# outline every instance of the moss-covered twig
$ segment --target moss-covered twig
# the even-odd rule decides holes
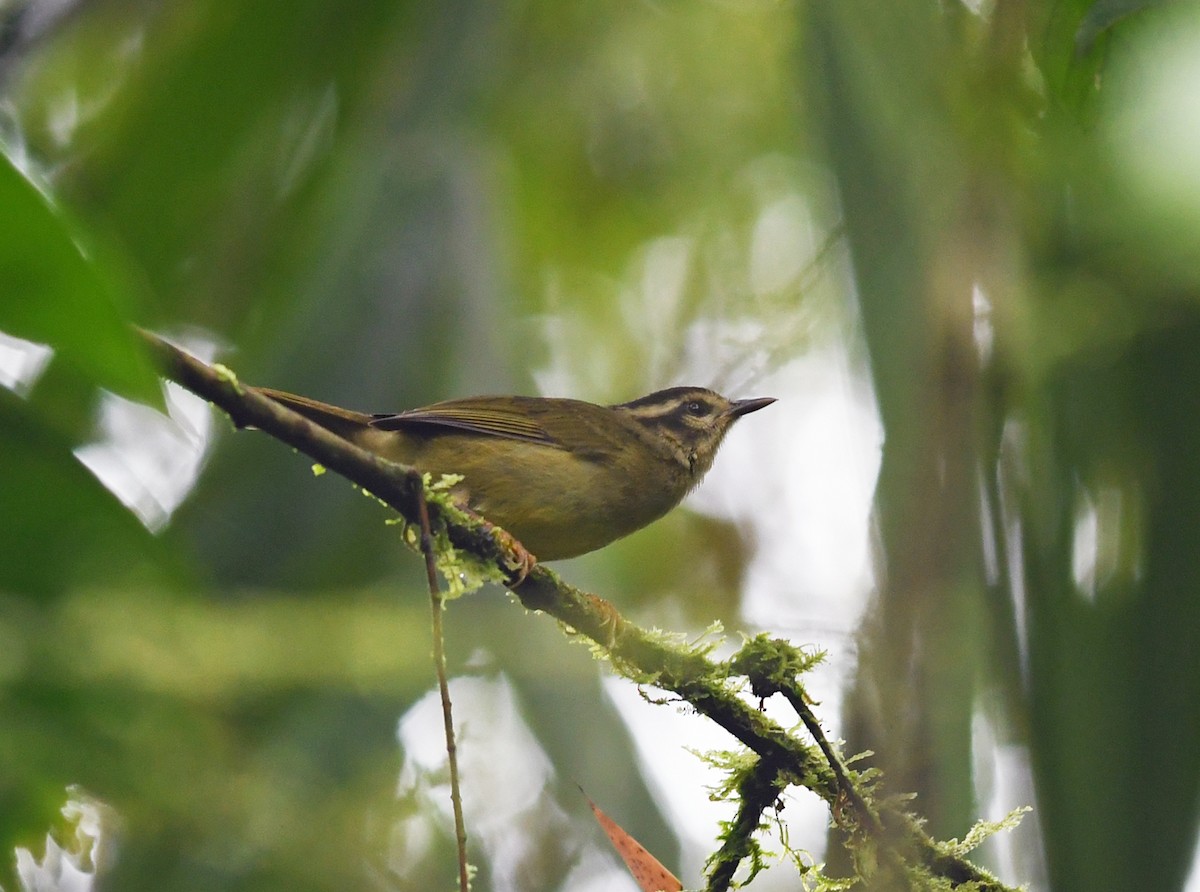
[[[751,765],[737,773],[736,788],[738,807],[734,819],[726,826],[721,848],[709,858],[707,892],[724,892],[729,888],[735,872],[742,862],[748,859],[752,862],[748,883],[762,867],[762,853],[754,837],[763,825],[763,813],[774,806],[783,790],[792,783],[791,777],[777,766],[759,758]]]

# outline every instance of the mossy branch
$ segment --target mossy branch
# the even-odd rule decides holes
[[[750,860],[750,870],[747,883],[764,867],[762,851],[754,837],[763,825],[763,814],[773,807],[781,794],[792,782],[787,772],[763,759],[756,759],[752,764],[734,772],[734,790],[738,804],[735,818],[726,826],[721,847],[709,858],[707,892],[724,892],[730,888],[735,872],[744,861]]]
[[[982,892],[1001,892],[1010,888],[922,831],[919,820],[896,804],[877,805],[864,777],[842,763],[809,708],[797,677],[812,662],[790,644],[761,637],[753,639],[729,662],[712,661],[704,647],[688,647],[663,634],[646,631],[625,620],[608,601],[567,584],[547,568],[536,565],[510,588],[526,608],[547,614],[594,641],[606,652],[615,668],[629,678],[673,692],[730,733],[755,754],[762,770],[753,772],[754,801],[744,800],[740,820],[731,825],[721,851],[734,857],[714,857],[713,865],[722,872],[712,889],[728,883],[737,860],[753,850],[749,837],[759,828],[761,814],[784,785],[799,784],[822,796],[856,856],[860,877],[876,888],[954,888],[961,885]],[[287,444],[370,492],[413,524],[419,524],[422,473],[377,457],[243,385],[227,370],[205,364],[151,333],[142,333],[164,375],[224,410],[238,426],[253,426]],[[427,504],[433,526],[444,530],[452,545],[508,573],[522,562],[522,553],[508,536],[477,515],[431,499]],[[743,699],[741,677],[749,680],[751,690],[762,697],[778,692],[786,696],[817,744],[810,747]]]

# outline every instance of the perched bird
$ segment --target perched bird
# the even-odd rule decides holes
[[[465,478],[452,490],[459,501],[515,536],[529,552],[543,560],[563,559],[593,551],[662,517],[698,484],[709,468],[726,433],[737,419],[775,402],[774,397],[731,401],[713,391],[698,387],[673,387],[619,405],[603,406],[575,399],[510,396],[489,396],[450,400],[396,414],[365,414],[268,388],[256,390],[370,452],[435,475],[455,473]]]

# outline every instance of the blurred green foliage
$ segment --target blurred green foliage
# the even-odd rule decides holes
[[[539,383],[597,400],[626,398],[698,372],[737,385],[801,353],[812,326],[854,316],[838,333],[869,366],[886,438],[876,500],[880,574],[846,718],[848,750],[874,749],[894,792],[913,790],[936,835],[962,835],[981,809],[973,767],[973,720],[982,712],[1033,764],[1039,830],[1018,838],[1031,880],[1044,850],[1049,887],[1180,889],[1193,859],[1200,807],[1200,488],[1200,310],[1195,246],[1200,227],[1199,122],[1185,97],[1200,89],[1200,18],[1195,3],[995,1],[980,8],[921,0],[857,3],[389,3],[265,5],[98,0],[48,14],[49,3],[14,3],[0,10],[0,90],[7,158],[0,160],[0,331],[53,346],[55,359],[25,397],[0,389],[0,851],[41,846],[73,784],[113,808],[120,852],[103,885],[112,889],[425,888],[452,875],[444,827],[429,818],[431,845],[414,865],[387,862],[406,803],[397,801],[396,719],[429,687],[421,573],[374,505],[263,439],[223,427],[196,485],[164,534],[150,535],[72,454],[97,435],[99,390],[161,403],[127,323],[213,339],[242,378],[369,410],[397,408],[466,392],[531,390]],[[635,748],[602,692],[588,655],[490,593],[453,605],[450,642],[458,673],[505,671],[553,768],[552,801],[575,779],[604,778],[603,806],[667,861],[676,842],[636,770]],[[727,528],[679,515],[571,569],[626,606],[667,596],[693,627],[735,618],[745,550]],[[747,249],[766,207],[800,195],[815,232],[843,231],[853,273],[836,314],[801,285],[762,286]],[[526,888],[559,888],[583,836],[545,802],[519,825]],[[501,859],[480,850],[481,889],[494,882]],[[742,341],[711,332],[751,322]],[[814,244],[794,244],[799,270]]]
[[[1200,774],[1200,662],[1187,640],[1200,617],[1195,489],[1187,482],[1199,428],[1193,411],[1197,310],[1193,264],[1177,264],[1200,208],[1188,199],[1152,209],[1137,192],[1138,168],[1195,115],[1162,91],[1195,87],[1195,65],[1163,80],[1163,33],[1195,47],[1196,5],[1182,4],[1161,18],[1144,6],[1082,3],[994,4],[985,19],[928,4],[813,5],[805,68],[842,195],[876,390],[887,435],[876,501],[887,581],[864,633],[863,662],[851,708],[854,746],[876,749],[899,788],[917,789],[935,835],[959,829],[977,806],[969,764],[981,687],[1002,692],[998,721],[1006,738],[1030,746],[1050,884],[1054,889],[1180,888],[1192,865]],[[1127,116],[1159,102],[1165,114],[1121,135]],[[1168,175],[1184,190],[1193,175],[1180,163]]]

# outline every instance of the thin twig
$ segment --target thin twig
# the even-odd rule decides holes
[[[433,653],[441,702],[448,763],[451,801],[454,821],[460,892],[469,892],[470,884],[466,847],[467,841],[459,781],[456,741],[448,683],[443,624],[444,601],[438,581],[427,502],[423,487],[418,492],[418,509],[420,524],[420,546],[424,559],[431,602]]]
[[[867,830],[874,834],[882,834],[883,828],[879,816],[866,803],[851,779],[841,759],[826,736],[818,720],[806,701],[803,690],[798,683],[794,686],[784,686],[782,692],[822,752],[837,781],[840,796],[849,801],[858,819]]]

